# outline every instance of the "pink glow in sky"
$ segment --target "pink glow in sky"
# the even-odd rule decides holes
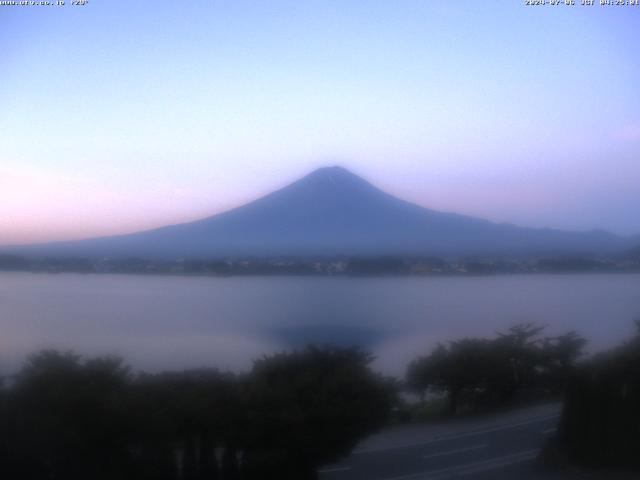
[[[199,2],[189,8],[175,1],[153,9],[135,3],[113,0],[74,9],[3,8],[0,12],[0,42],[16,46],[0,54],[3,87],[0,92],[0,245],[80,238],[134,231],[204,217],[250,201],[325,164],[341,164],[394,195],[428,207],[524,225],[576,229],[602,228],[625,234],[640,233],[640,56],[637,49],[640,8],[526,8],[519,2],[361,2],[233,2]]]

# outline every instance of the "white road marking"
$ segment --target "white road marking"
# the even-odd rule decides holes
[[[469,447],[452,450],[426,455],[422,457],[426,459],[444,456],[476,450],[488,447],[488,444],[480,444]]]
[[[539,449],[529,450],[490,459],[462,465],[400,476],[392,477],[383,480],[442,480],[449,479],[455,476],[464,476],[500,468],[534,459],[539,454]]]
[[[459,434],[442,435],[429,440],[395,445],[385,447],[362,449],[352,452],[352,455],[358,455],[411,447],[424,445],[463,438],[515,428],[522,426],[541,422],[559,417],[559,414],[555,414],[515,423],[497,426]]]
[[[346,467],[338,467],[322,469],[317,471],[319,473],[329,473],[345,471],[349,471],[351,468],[352,467],[348,467],[344,466]]]

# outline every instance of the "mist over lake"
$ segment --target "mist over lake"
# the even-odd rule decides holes
[[[615,345],[634,332],[632,319],[640,317],[640,274],[545,275],[510,275],[471,277],[381,277],[377,278],[285,277],[235,277],[227,278],[160,276],[0,273],[0,368],[4,371],[15,369],[27,354],[44,347],[75,350],[84,354],[120,354],[136,368],[152,370],[211,366],[238,371],[250,367],[252,359],[278,350],[294,348],[311,342],[361,346],[376,354],[375,367],[386,373],[401,374],[409,360],[427,351],[438,342],[465,336],[489,336],[518,322],[533,321],[547,326],[549,335],[574,330],[588,338],[591,352]]]

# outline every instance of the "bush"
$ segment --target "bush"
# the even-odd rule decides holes
[[[525,391],[537,398],[541,396],[558,394],[562,392],[566,378],[580,356],[586,341],[573,332],[556,337],[541,337],[542,327],[532,324],[515,325],[507,332],[492,339],[468,338],[453,341],[446,345],[441,344],[427,356],[416,359],[409,365],[406,376],[407,384],[416,392],[422,394],[429,389],[446,393],[449,401],[449,413],[453,415],[498,405],[510,404]]]
[[[369,369],[370,355],[354,349],[310,347],[302,351],[278,354],[258,360],[250,373],[241,377],[211,369],[133,375],[120,359],[108,357],[85,360],[72,353],[46,351],[30,356],[10,388],[0,388],[0,471],[7,480],[77,480],[90,478],[97,480],[162,480],[263,479],[276,478],[280,480],[314,478],[318,466],[348,453],[358,440],[381,425],[391,409],[392,393],[385,380]]]
[[[640,335],[618,348],[594,358],[571,376],[566,393],[558,439],[560,446],[571,461],[594,466],[617,466],[640,467]]]

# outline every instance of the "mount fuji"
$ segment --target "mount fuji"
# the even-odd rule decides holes
[[[341,167],[327,167],[318,169],[295,182],[250,203],[201,220],[129,234],[75,241],[58,242],[1,249],[8,252],[41,256],[176,258],[217,258],[233,256],[313,256],[352,255],[472,255],[591,254],[615,252],[627,247],[632,240],[599,230],[583,232],[528,228],[507,224],[500,224],[473,217],[436,211],[399,199],[379,189],[360,177]]]

